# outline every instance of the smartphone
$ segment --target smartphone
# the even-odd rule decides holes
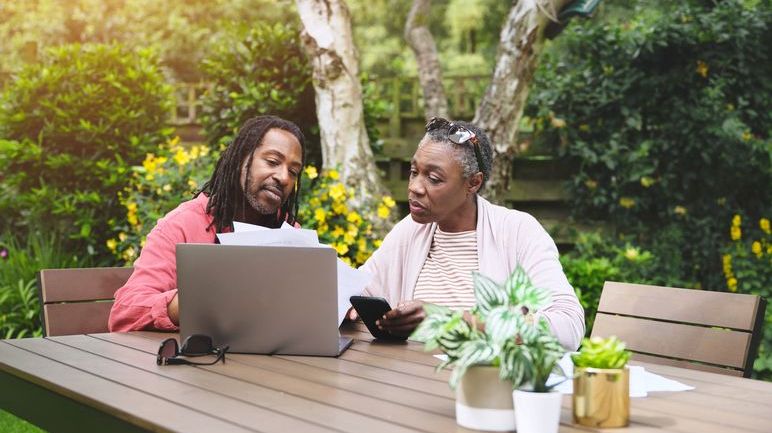
[[[384,298],[379,297],[351,296],[350,302],[359,315],[370,332],[375,338],[385,340],[406,340],[407,337],[396,336],[378,328],[375,322],[380,319],[384,314],[392,309],[389,304]]]

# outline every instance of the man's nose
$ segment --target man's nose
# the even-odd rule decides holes
[[[275,181],[279,183],[280,185],[285,186],[289,184],[292,176],[289,167],[279,166],[274,172],[272,177],[273,177]]]
[[[408,185],[408,192],[414,195],[420,196],[425,194],[425,189],[423,183],[415,177],[409,180]]]

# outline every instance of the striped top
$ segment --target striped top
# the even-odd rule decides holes
[[[455,309],[470,309],[475,303],[472,276],[471,272],[479,269],[477,249],[477,236],[474,230],[454,233],[444,232],[437,228],[433,237],[428,255],[419,275],[414,292],[414,299],[419,299],[427,302],[446,306]]]

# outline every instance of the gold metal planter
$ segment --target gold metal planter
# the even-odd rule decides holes
[[[629,372],[628,368],[620,369],[601,369],[581,367],[576,367],[573,385],[573,421],[581,425],[604,428],[611,427],[623,427],[629,425],[629,409],[630,405],[629,390]]]

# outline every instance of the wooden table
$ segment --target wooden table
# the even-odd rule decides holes
[[[322,357],[270,356],[227,354],[227,363],[204,367],[155,365],[155,356],[160,341],[171,335],[159,333],[99,334],[0,341],[0,407],[53,431],[82,431],[280,432],[441,432],[466,431],[454,422],[454,395],[447,385],[449,371],[434,372],[437,361],[417,343],[396,344],[374,343],[366,330],[357,325],[343,331],[356,341],[339,359]],[[673,367],[644,364],[648,370],[696,387],[694,391],[671,393],[652,393],[646,398],[632,399],[631,426],[625,432],[772,432],[772,383],[751,380]],[[572,424],[570,396],[564,398],[560,432],[593,431]]]

